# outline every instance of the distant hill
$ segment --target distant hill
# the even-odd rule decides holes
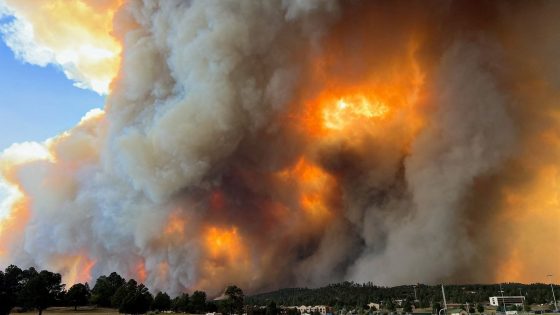
[[[395,300],[407,300],[413,303],[414,297],[414,285],[407,285],[391,287],[376,286],[371,283],[360,284],[352,282],[343,282],[318,288],[286,288],[271,292],[258,294],[246,297],[246,304],[267,305],[273,300],[277,305],[313,305],[348,306],[362,306],[371,302],[395,302]],[[468,285],[445,285],[446,298],[448,303],[468,303],[489,303],[489,297],[499,295],[499,284],[470,284]],[[502,285],[505,295],[525,295],[530,304],[544,304],[553,300],[550,285],[542,284],[533,284],[507,283]],[[441,289],[440,285],[430,285],[418,284],[415,289],[418,300],[417,307],[429,307],[434,303],[442,303]],[[555,285],[555,292],[560,293],[560,286]]]

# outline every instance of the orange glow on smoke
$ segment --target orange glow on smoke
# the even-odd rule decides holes
[[[277,174],[282,181],[287,181],[291,184],[296,185],[299,196],[299,205],[307,214],[315,218],[327,218],[330,214],[330,210],[326,203],[326,199],[336,185],[335,179],[319,167],[311,163],[304,158],[300,158],[294,166]]]
[[[167,227],[166,226],[164,231],[166,235],[174,237],[179,237],[183,235],[184,235],[185,231],[186,221],[183,217],[181,217],[179,213],[175,212],[173,212],[169,215]]]
[[[13,263],[8,256],[11,249],[7,247],[11,244],[17,244],[16,240],[20,239],[25,228],[29,220],[30,214],[28,208],[28,200],[24,197],[20,197],[12,206],[7,217],[0,219],[0,262],[2,262],[6,265]]]
[[[504,190],[504,207],[508,210],[501,213],[498,219],[499,224],[496,228],[500,230],[501,240],[503,245],[502,262],[496,274],[495,281],[512,281],[529,283],[539,279],[539,276],[535,277],[535,271],[540,270],[544,274],[550,273],[555,274],[560,273],[558,245],[555,241],[560,239],[560,230],[557,226],[560,221],[560,168],[556,165],[549,165],[533,171],[536,175],[534,181],[517,187],[508,188]]]
[[[204,255],[203,263],[200,267],[200,271],[203,275],[199,280],[195,287],[201,288],[212,287],[217,278],[226,276],[228,281],[232,281],[245,279],[245,275],[253,269],[250,266],[249,251],[244,239],[236,226],[231,227],[213,226],[212,225],[202,230],[202,236],[201,243]]]
[[[91,270],[95,265],[96,261],[88,259],[86,255],[79,254],[72,256],[62,256],[55,260],[57,261],[52,262],[52,265],[57,266],[62,270],[65,277],[65,282],[69,288],[73,284],[86,282],[91,280]]]
[[[144,283],[147,277],[147,273],[145,263],[142,259],[136,266],[135,270],[135,274],[138,276],[136,278],[139,282]]]
[[[205,247],[211,259],[225,260],[229,262],[233,262],[239,258],[245,253],[245,249],[241,237],[238,233],[237,228],[233,227],[230,229],[226,229],[215,227],[211,227],[206,230],[204,239],[205,243]]]

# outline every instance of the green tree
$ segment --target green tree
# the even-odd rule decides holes
[[[388,299],[385,304],[385,308],[389,311],[395,311],[396,309],[396,307],[393,301],[391,300],[393,299]]]
[[[78,306],[88,305],[87,304],[91,295],[88,283],[83,284],[77,283],[72,286],[68,291],[66,295],[66,300],[68,301],[69,305],[74,306],[74,310],[76,311]]]
[[[278,313],[278,311],[276,303],[273,301],[272,301],[267,305],[266,310],[266,315],[277,315]]]
[[[287,315],[300,315],[298,309],[294,308],[289,308],[287,311]]]
[[[167,293],[163,292],[158,292],[154,298],[154,300],[152,306],[152,310],[165,311],[170,310],[171,308],[171,299],[169,295]]]
[[[194,313],[201,313],[205,311],[206,309],[206,293],[203,291],[195,291],[192,295],[190,301],[191,307],[190,311]]]
[[[244,295],[242,290],[238,287],[234,285],[226,287],[225,293],[226,299],[224,302],[226,306],[226,310],[227,310],[229,314],[242,314],[243,310],[244,300]]]
[[[126,283],[120,286],[112,296],[111,295],[110,302],[111,306],[118,309],[122,304],[124,300],[128,294],[131,290],[129,290],[129,286],[131,286],[135,288],[137,284],[135,280],[131,279]]]
[[[33,268],[23,271],[24,285],[20,293],[20,297],[23,305],[31,308],[35,308],[39,311],[39,315],[41,315],[43,310],[55,303],[63,290],[64,286],[61,282],[61,275],[57,273],[53,273],[49,271],[45,270],[38,272]]]
[[[189,310],[190,306],[189,295],[185,293],[182,294],[182,295],[175,297],[172,301],[171,305],[171,309],[175,312],[186,312]]]
[[[484,306],[481,304],[477,304],[477,312],[479,313],[483,313],[484,311]]]
[[[404,305],[403,307],[403,311],[407,313],[412,313],[412,304],[407,300]]]
[[[121,286],[125,284],[126,280],[115,272],[114,272],[107,276],[100,276],[96,281],[96,283],[91,291],[91,302],[99,306],[106,307],[112,307],[111,299],[115,293]]]
[[[0,315],[8,315],[13,307],[16,306],[18,295],[22,287],[21,282],[23,278],[23,273],[21,269],[14,265],[11,265],[6,268],[4,272],[0,271]]]
[[[208,312],[217,312],[218,310],[218,305],[213,301],[208,301],[205,306],[205,310]]]
[[[153,302],[153,298],[149,291],[143,284],[137,285],[134,280],[130,280],[126,285],[127,293],[122,302],[119,308],[119,313],[134,314],[143,314],[147,312]]]

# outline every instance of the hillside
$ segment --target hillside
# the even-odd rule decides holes
[[[376,286],[371,283],[361,284],[350,282],[344,282],[317,288],[286,288],[275,291],[253,295],[246,298],[246,304],[266,305],[273,301],[278,305],[319,305],[344,306],[362,306],[370,302],[385,302],[403,299],[414,300],[414,287],[410,285],[387,287]],[[470,284],[468,285],[445,285],[447,303],[488,303],[489,297],[499,295],[499,284]],[[538,303],[547,303],[552,300],[552,293],[549,285],[543,284],[532,284],[508,283],[502,285],[505,295],[520,295],[520,292],[527,297],[527,301],[531,304]],[[442,301],[441,287],[437,285],[431,285],[417,284],[416,292],[420,307],[428,307],[433,303],[438,303]],[[560,286],[556,285],[555,290],[560,290]]]

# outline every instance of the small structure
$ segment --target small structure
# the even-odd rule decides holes
[[[295,307],[302,315],[305,314],[313,314],[311,313],[317,312],[322,315],[326,315],[327,313],[328,307],[324,305],[311,306],[307,306],[303,305],[301,306]]]
[[[506,306],[509,305],[523,306],[525,301],[525,297],[523,296],[503,296],[505,297],[499,296],[494,296],[489,298],[490,302],[490,305],[495,306],[502,306],[505,304]]]

